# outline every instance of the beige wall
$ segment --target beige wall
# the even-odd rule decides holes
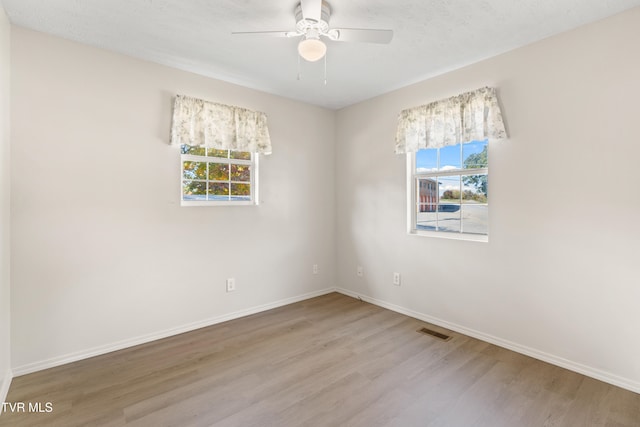
[[[640,63],[636,43],[640,36],[640,8],[351,107],[336,113],[14,27],[12,35],[12,365],[18,374],[314,294],[337,285],[346,293],[363,296],[381,304],[640,392],[640,342],[635,339],[640,321],[637,255],[640,251],[640,228],[634,223],[640,209],[635,182],[640,151],[635,130],[640,84]],[[511,139],[490,145],[490,242],[477,243],[406,235],[405,157],[392,154],[398,111],[486,85],[498,87]],[[275,153],[261,160],[261,207],[179,208],[178,152],[167,145],[172,97],[176,92],[265,111],[269,118]],[[238,291],[225,294],[224,279],[235,275]],[[402,287],[391,286],[393,271],[402,273]],[[320,264],[320,275],[311,275],[311,264]],[[364,278],[356,277],[356,265],[364,266]]]
[[[540,42],[345,109],[337,114],[336,194],[337,216],[338,284],[348,292],[372,298],[379,303],[638,391],[640,387],[640,311],[639,258],[640,250],[640,199],[637,186],[640,145],[638,141],[638,100],[640,96],[640,57],[637,44],[640,39],[640,8]],[[393,155],[396,120],[398,111],[487,85],[497,87],[511,139],[490,144],[490,242],[478,243],[406,235],[405,156]],[[392,272],[402,273],[402,287],[392,287]],[[357,264],[364,266],[364,277],[356,277]]]
[[[324,291],[334,286],[334,201],[333,164],[334,112],[15,27],[12,36],[12,254],[13,366],[18,374],[183,330]],[[274,155],[260,158],[260,207],[179,207],[179,150],[168,145],[173,96],[178,93],[264,111],[268,116]],[[236,277],[236,292],[225,293],[225,278]],[[312,265],[318,263],[320,274],[312,276]]]
[[[0,402],[4,401],[11,379],[10,348],[10,238],[10,145],[9,141],[10,129],[10,107],[9,103],[10,93],[10,25],[1,3],[0,5]]]

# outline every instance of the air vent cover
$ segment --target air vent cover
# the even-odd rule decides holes
[[[448,335],[423,327],[423,328],[419,329],[418,332],[435,337],[443,341],[447,341],[451,339],[452,337]]]

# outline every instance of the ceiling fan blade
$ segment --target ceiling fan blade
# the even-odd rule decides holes
[[[322,14],[322,0],[301,0],[302,15],[304,19],[313,21],[318,22],[321,20]]]
[[[232,32],[231,35],[252,36],[261,36],[282,37],[295,37],[303,35],[295,31],[260,31],[256,32]]]
[[[331,29],[327,34],[330,39],[336,41],[357,42],[361,42],[385,44],[390,43],[393,37],[393,30],[371,29],[361,29],[339,28],[337,29]]]

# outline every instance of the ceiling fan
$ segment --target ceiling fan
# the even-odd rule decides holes
[[[361,42],[385,44],[390,42],[393,37],[393,31],[384,29],[329,28],[329,22],[331,11],[329,4],[323,0],[301,0],[295,9],[294,13],[296,21],[295,31],[232,32],[234,35],[261,35],[279,37],[303,37],[298,46],[298,53],[304,59],[310,62],[318,61],[325,56],[327,48],[322,38],[340,42]]]

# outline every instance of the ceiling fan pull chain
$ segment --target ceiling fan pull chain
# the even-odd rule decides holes
[[[298,69],[297,76],[297,80],[300,81],[301,79],[300,62],[300,56],[298,53],[297,58],[297,65]]]
[[[327,85],[327,56],[325,53],[324,60],[324,85]]]

